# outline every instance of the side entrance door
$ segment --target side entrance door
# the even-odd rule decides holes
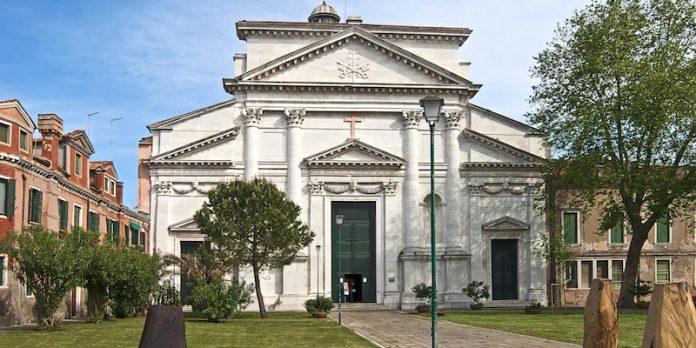
[[[518,241],[510,239],[493,239],[491,243],[492,279],[492,299],[497,300],[518,299],[518,286],[517,247]]]

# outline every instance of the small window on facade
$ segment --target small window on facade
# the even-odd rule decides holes
[[[623,274],[623,260],[613,260],[612,263],[612,280],[615,282],[621,282]]]
[[[7,261],[8,259],[6,255],[0,255],[0,287],[4,287],[7,286],[8,263]]]
[[[88,214],[88,220],[87,222],[89,231],[99,232],[99,214],[91,211],[89,211]]]
[[[29,222],[32,223],[40,224],[42,215],[42,192],[36,189],[31,188],[29,192]]]
[[[28,134],[26,131],[20,130],[19,142],[19,146],[21,150],[27,151],[29,150],[28,139]]]
[[[59,216],[59,230],[63,231],[67,231],[68,227],[68,202],[59,198],[58,200]]]
[[[595,278],[606,279],[610,278],[609,277],[609,262],[606,260],[600,260],[596,261],[596,273]]]
[[[563,236],[565,244],[578,244],[578,212],[569,211],[565,211],[563,214]]]
[[[4,215],[8,217],[14,216],[15,190],[15,185],[16,181],[14,179],[10,179],[0,178],[0,214]]]
[[[10,144],[10,130],[11,128],[9,124],[1,123],[0,124],[0,142],[4,143],[8,145]]]
[[[73,221],[73,226],[75,227],[79,227],[83,226],[81,225],[82,219],[81,221],[82,215],[82,207],[75,205],[74,204]]]
[[[577,269],[577,262],[573,261],[570,261],[566,262],[566,288],[577,288],[578,286]]]
[[[617,220],[614,225],[610,230],[610,243],[613,244],[623,244],[624,242],[624,222],[623,213]]]
[[[665,216],[659,219],[656,224],[656,243],[670,243],[670,218]]]
[[[656,283],[666,283],[671,281],[670,266],[670,260],[656,260]]]
[[[134,245],[139,245],[139,230],[135,228],[131,227],[131,244]]]
[[[110,193],[115,196],[116,192],[115,187],[115,183],[116,182],[112,181],[110,183]]]
[[[83,175],[82,174],[82,155],[78,153],[76,153],[75,156],[75,174],[79,176]]]
[[[581,282],[580,283],[580,287],[583,288],[589,288],[592,280],[593,279],[592,268],[592,261],[581,261],[580,278]]]

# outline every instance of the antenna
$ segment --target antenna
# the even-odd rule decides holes
[[[88,117],[87,135],[89,136],[90,132],[91,122],[91,117],[96,115],[100,113],[97,111],[98,112],[94,112],[87,115]]]
[[[108,159],[113,161],[112,154],[112,134],[113,122],[118,121],[123,119],[125,117],[116,117],[118,118],[114,118],[110,119],[109,138],[109,155]]]

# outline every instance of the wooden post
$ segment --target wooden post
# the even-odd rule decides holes
[[[696,311],[686,282],[659,284],[655,286],[652,296],[645,328],[642,347],[646,348],[689,347],[696,347]]]
[[[613,285],[611,281],[607,279],[595,279],[592,283],[590,291],[585,305],[584,314],[584,327],[583,348],[616,348],[618,344],[618,315]]]
[[[177,306],[150,306],[147,315],[146,320],[140,342],[139,348],[187,348],[185,333],[185,328],[182,308]]]

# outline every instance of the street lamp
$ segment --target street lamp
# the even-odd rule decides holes
[[[431,329],[432,347],[437,348],[437,296],[436,273],[436,248],[435,207],[434,178],[434,127],[438,120],[440,115],[441,109],[444,103],[443,98],[432,96],[427,96],[420,100],[420,104],[424,111],[424,116],[429,126],[430,136],[430,206],[431,228],[431,280],[432,284],[431,303]]]
[[[317,269],[317,290],[316,288],[317,295],[317,299],[319,298],[320,290],[319,292],[320,286],[320,266],[319,268],[320,262],[320,253],[321,245],[319,244],[316,245],[317,259],[316,267]]]
[[[341,266],[341,258],[342,258],[340,245],[341,241],[341,232],[344,216],[340,214],[335,216],[335,221],[338,227],[337,246],[337,250],[336,252],[338,260],[338,276],[339,286],[338,297],[339,301],[338,314],[338,321],[339,325],[342,325],[342,308],[343,286],[343,278]]]

